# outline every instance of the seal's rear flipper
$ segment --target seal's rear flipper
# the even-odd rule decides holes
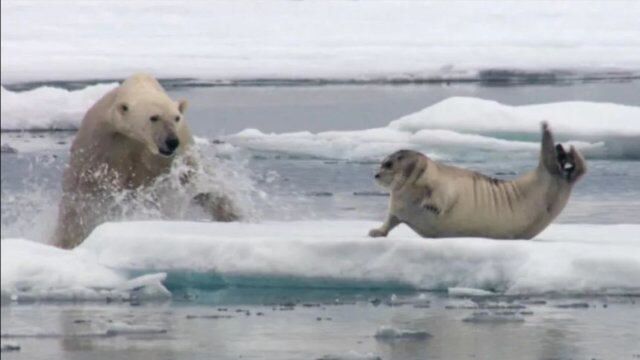
[[[575,182],[585,174],[586,170],[586,164],[582,154],[571,144],[570,149],[568,155],[566,153],[567,159],[563,167],[565,170],[565,175],[567,180],[571,183]]]
[[[553,135],[547,123],[543,121],[542,126],[543,136],[541,150],[541,163],[548,172],[556,176],[560,176],[571,183],[577,181],[586,171],[586,167],[584,159],[580,153],[572,145],[567,153],[561,144],[555,145]]]

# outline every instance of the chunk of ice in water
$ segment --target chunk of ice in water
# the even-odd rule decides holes
[[[431,337],[431,335],[425,331],[417,330],[398,329],[392,327],[382,326],[376,331],[375,338],[378,340],[386,341],[390,341],[398,339],[415,340],[423,340]]]
[[[120,322],[110,324],[106,331],[106,336],[127,335],[138,334],[142,335],[157,334],[162,334],[167,333],[167,329],[162,328],[153,326],[129,324]]]
[[[479,297],[492,296],[496,296],[497,294],[493,292],[485,290],[473,288],[457,287],[448,288],[448,292],[449,296],[456,297]]]
[[[13,342],[5,342],[3,341],[0,345],[0,352],[8,352],[19,351],[21,350],[21,346],[17,343]]]
[[[513,323],[524,322],[524,318],[511,312],[475,312],[461,321],[475,323]]]

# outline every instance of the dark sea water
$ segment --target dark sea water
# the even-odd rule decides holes
[[[354,290],[222,287],[196,293],[176,291],[171,302],[134,304],[74,303],[2,304],[2,344],[18,343],[20,351],[2,353],[2,359],[260,359],[364,359],[630,359],[640,359],[640,298],[627,296],[599,296],[575,298],[551,295],[530,299],[461,300],[439,293],[417,293],[405,290]],[[464,84],[436,85],[371,85],[191,87],[169,87],[170,96],[190,100],[189,121],[195,135],[210,141],[252,127],[266,132],[353,130],[384,126],[392,120],[452,96],[474,96],[514,105],[573,100],[581,100],[640,105],[640,81],[553,85],[483,86]],[[225,161],[240,168],[251,181],[258,220],[331,219],[383,219],[388,198],[371,180],[377,163],[303,157],[240,149]],[[60,179],[73,133],[2,133],[3,143],[30,143],[35,150],[1,154],[2,208],[2,237],[22,237],[48,242],[60,193]],[[557,221],[565,223],[640,223],[640,161],[602,159],[589,161],[589,174],[576,187],[569,203]],[[536,166],[535,158],[512,159],[492,156],[482,160],[456,157],[455,164],[507,179]],[[430,336],[420,338],[390,339],[373,337],[382,325],[400,329],[426,331]],[[520,305],[500,320],[485,322],[472,316],[493,306]],[[114,324],[132,324],[147,327],[125,334],[105,332]],[[394,306],[385,305],[395,295],[413,300]],[[213,146],[204,148],[204,156],[221,156]]]

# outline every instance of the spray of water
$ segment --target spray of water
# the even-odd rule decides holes
[[[169,172],[159,177],[148,186],[129,190],[111,190],[101,209],[104,213],[101,221],[161,220],[183,220],[212,221],[211,215],[198,206],[193,200],[196,195],[206,193],[215,197],[223,196],[229,199],[242,221],[256,221],[262,218],[259,203],[268,201],[266,194],[255,186],[254,177],[247,165],[248,157],[240,151],[220,154],[215,147],[207,144],[200,144],[184,157],[176,158]],[[58,205],[61,199],[60,180],[65,161],[52,162],[49,156],[22,154],[29,157],[28,166],[21,165],[25,174],[17,179],[8,179],[3,177],[2,196],[2,238],[13,237],[20,237],[51,244],[58,217]],[[21,184],[9,184],[13,181]]]

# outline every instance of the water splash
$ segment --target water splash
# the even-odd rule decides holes
[[[193,199],[197,194],[208,193],[214,196],[226,196],[232,203],[243,221],[256,221],[262,217],[257,203],[267,201],[268,195],[256,188],[253,175],[247,166],[248,159],[243,152],[220,154],[215,147],[205,144],[198,144],[194,149],[184,156],[175,159],[169,172],[159,177],[148,186],[135,189],[117,189],[111,186],[108,198],[104,203],[102,221],[149,220],[187,220],[212,221],[211,215],[197,206]],[[7,176],[2,176],[2,238],[11,237],[20,237],[51,244],[58,217],[58,205],[62,196],[61,187],[61,177],[66,161],[66,156],[55,154],[30,153],[3,156],[3,162],[7,159]],[[197,165],[193,166],[193,159]]]

